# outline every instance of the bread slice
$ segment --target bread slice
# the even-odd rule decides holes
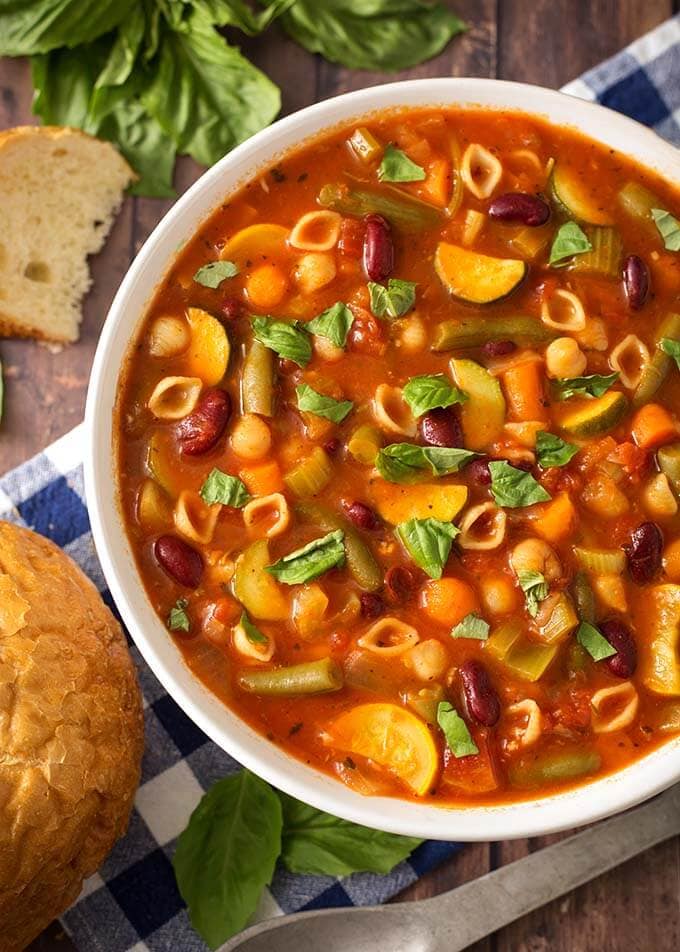
[[[77,340],[81,317],[80,302],[91,285],[87,256],[100,250],[123,199],[123,191],[135,178],[135,173],[112,145],[70,127],[16,127],[0,134],[0,336],[26,336],[50,341],[69,342]]]

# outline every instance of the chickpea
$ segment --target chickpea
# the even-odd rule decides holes
[[[481,577],[479,584],[482,602],[486,611],[493,615],[502,615],[509,614],[517,608],[519,600],[517,591],[510,579],[502,574]]]
[[[324,361],[330,363],[336,363],[344,357],[344,352],[343,348],[339,347],[326,337],[320,336],[314,336],[314,352]]]
[[[551,342],[546,349],[546,364],[548,376],[555,378],[569,378],[581,376],[585,370],[587,365],[586,357],[575,340],[570,337],[560,337]]]
[[[301,291],[305,294],[313,293],[333,281],[336,276],[337,271],[334,257],[330,254],[319,252],[310,252],[300,257],[294,272],[294,278]]]
[[[431,638],[417,644],[408,651],[404,658],[406,665],[413,670],[414,674],[422,681],[431,681],[442,677],[448,665],[448,656],[445,648],[438,639]]]
[[[664,473],[658,473],[649,480],[643,489],[642,498],[643,504],[648,513],[655,518],[661,518],[674,516],[678,509],[678,504],[667,477]]]
[[[422,319],[416,313],[399,322],[397,329],[398,339],[398,344],[405,352],[414,353],[425,350],[427,343],[427,332]]]
[[[548,582],[557,580],[562,573],[562,567],[560,561],[553,548],[544,540],[536,538],[527,538],[518,543],[511,552],[510,559],[512,568],[517,576],[532,572],[540,572]]]
[[[255,414],[244,414],[236,424],[231,435],[231,446],[235,453],[243,459],[256,460],[263,458],[270,450],[272,441],[270,428],[267,423]]]
[[[665,549],[663,555],[663,568],[668,579],[672,582],[676,583],[680,582],[680,540],[676,540],[668,545]]]

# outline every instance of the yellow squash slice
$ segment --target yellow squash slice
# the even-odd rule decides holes
[[[520,259],[498,258],[486,255],[446,242],[440,242],[437,247],[434,260],[436,273],[453,297],[466,303],[481,305],[499,301],[506,297],[522,283],[528,271],[528,265]]]
[[[414,485],[408,485],[392,483],[376,478],[371,485],[373,502],[381,517],[390,524],[396,525],[414,518],[422,519],[430,517],[445,522],[451,522],[458,514],[465,504],[467,497],[467,487],[437,483],[421,483]]]
[[[190,346],[186,358],[186,366],[189,374],[200,378],[206,386],[214,386],[222,380],[226,372],[230,354],[230,343],[225,328],[217,319],[207,312],[198,308],[189,308],[186,313],[191,332]]]
[[[647,689],[661,695],[680,695],[680,586],[672,584],[662,584],[645,593],[645,605],[650,618],[646,625],[645,637],[638,642],[642,651],[642,665],[643,681]]]
[[[467,394],[468,398],[460,407],[460,413],[466,447],[474,451],[483,449],[500,437],[505,422],[506,412],[506,405],[499,381],[484,368],[473,360],[453,358],[450,362],[450,371],[456,385]]]
[[[280,621],[288,619],[290,612],[288,599],[277,582],[265,569],[271,562],[267,540],[261,539],[251,544],[239,557],[236,563],[233,585],[234,594],[250,615],[259,620]]]
[[[584,438],[605,433],[614,428],[623,418],[628,410],[628,401],[624,393],[620,391],[609,391],[599,398],[582,400],[576,408],[563,416],[559,422],[562,429],[573,436]]]
[[[260,223],[248,226],[240,230],[230,239],[224,245],[220,253],[220,259],[232,261],[240,270],[260,264],[265,260],[269,261],[279,258],[288,251],[287,242],[289,230],[283,226],[269,223]]]
[[[172,444],[170,435],[168,431],[158,429],[153,431],[149,440],[146,457],[146,469],[149,476],[172,498],[176,498],[185,486],[183,484],[183,478],[176,464],[176,451]]]
[[[585,179],[581,179],[567,166],[557,163],[550,178],[550,190],[553,200],[564,216],[575,220],[581,223],[597,225],[611,225],[614,221],[601,206],[597,197],[597,186],[593,184],[589,190]]]

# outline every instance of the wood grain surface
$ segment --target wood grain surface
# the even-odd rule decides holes
[[[284,114],[335,94],[395,78],[455,75],[503,78],[558,87],[617,51],[679,10],[678,0],[453,0],[450,5],[469,23],[469,30],[438,58],[394,78],[371,72],[349,72],[308,55],[273,27],[266,36],[243,43],[244,51],[282,87]],[[131,259],[170,204],[166,201],[128,198],[103,252],[92,261],[93,286],[85,304],[85,319],[80,342],[56,354],[29,341],[2,341],[0,351],[6,370],[6,411],[0,432],[0,473],[21,462],[81,421],[92,356],[110,301]],[[669,952],[680,948],[680,839],[664,844],[474,946],[474,952],[621,952]],[[543,846],[555,837],[466,846],[456,858],[409,889],[403,898],[416,899],[447,889]],[[0,128],[32,122],[30,73],[25,61],[0,60]],[[33,945],[34,952],[67,952],[71,945],[56,926]],[[185,159],[178,165],[176,185],[180,193],[196,178],[201,169]]]

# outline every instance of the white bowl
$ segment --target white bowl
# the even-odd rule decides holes
[[[141,584],[119,512],[114,471],[112,416],[122,362],[153,295],[181,248],[229,193],[277,157],[322,130],[379,109],[443,104],[517,110],[539,115],[559,125],[569,125],[652,168],[670,180],[680,181],[680,153],[643,126],[610,110],[546,89],[521,84],[481,79],[426,79],[385,85],[354,92],[314,105],[283,119],[249,139],[210,169],[183,195],[154,230],[127,273],[112,304],[95,357],[86,406],[87,445],[85,479],[93,535],[107,582],[124,620],[141,653],[170,695],[209,737],[241,763],[282,790],[323,810],[365,825],[397,833],[446,840],[497,840],[540,835],[587,823],[640,802],[680,779],[680,739],[670,742],[620,772],[569,791],[524,802],[496,806],[447,808],[382,797],[364,797],[332,778],[284,753],[232,713],[192,675],[148,600]]]

